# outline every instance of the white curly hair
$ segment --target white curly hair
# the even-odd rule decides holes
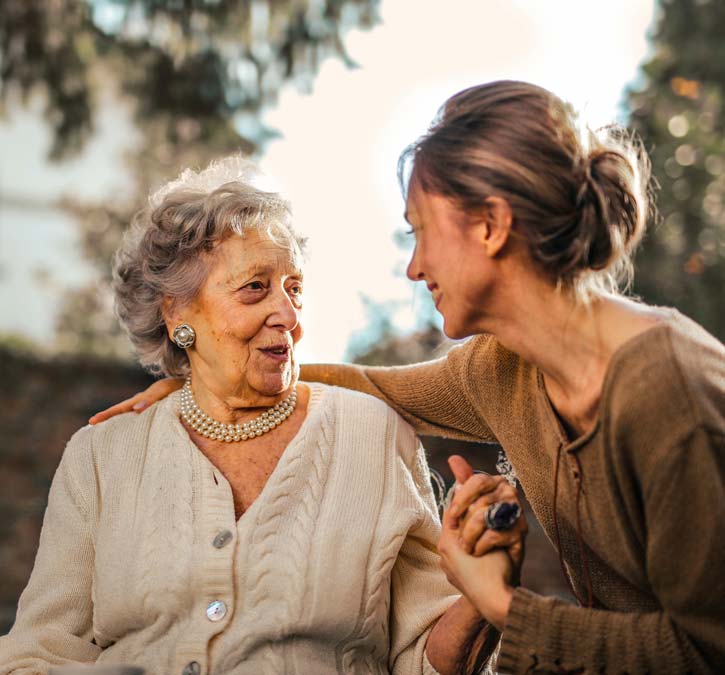
[[[113,284],[116,312],[135,349],[141,364],[152,372],[169,376],[186,376],[190,370],[186,353],[169,340],[162,311],[164,299],[169,297],[176,306],[184,306],[197,295],[209,272],[210,254],[216,245],[232,234],[242,235],[251,228],[263,232],[281,246],[287,247],[300,256],[306,242],[293,230],[290,205],[279,193],[268,189],[272,182],[255,164],[239,155],[233,155],[212,162],[202,171],[187,170],[152,194],[147,208],[136,215],[116,255],[113,272]]]

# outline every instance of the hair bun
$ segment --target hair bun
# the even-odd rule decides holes
[[[615,149],[604,143],[593,147],[581,163],[581,183],[576,195],[575,208],[578,220],[577,235],[572,244],[572,265],[582,271],[608,269],[630,253],[642,237],[645,227],[647,206],[645,197],[642,193],[637,168],[641,159],[628,156],[628,146],[622,145]],[[631,149],[635,155],[639,155],[636,144],[632,144]]]

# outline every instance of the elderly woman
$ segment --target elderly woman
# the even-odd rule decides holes
[[[323,385],[299,383],[294,349],[301,336],[302,278],[299,241],[290,225],[288,206],[280,197],[255,187],[253,166],[233,157],[200,173],[187,172],[152,199],[151,208],[138,217],[116,260],[115,289],[118,313],[135,346],[142,364],[155,372],[187,377],[183,389],[139,415],[125,415],[78,432],[69,442],[53,482],[34,570],[19,603],[16,624],[0,642],[0,673],[45,674],[51,665],[72,662],[124,663],[144,666],[149,674],[257,673],[400,673],[471,672],[490,650],[493,633],[466,599],[459,599],[441,571],[435,545],[440,529],[424,454],[411,428],[387,406],[373,397]]]

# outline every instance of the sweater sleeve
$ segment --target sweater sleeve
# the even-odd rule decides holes
[[[722,435],[700,428],[669,450],[642,482],[647,537],[645,549],[647,576],[662,610],[648,613],[625,613],[577,607],[552,598],[544,598],[523,589],[516,589],[507,620],[498,666],[503,673],[544,672],[606,672],[702,673],[725,672],[725,584],[722,573],[725,568],[725,464],[725,442]]]
[[[90,430],[84,429],[77,433],[68,444],[52,482],[40,537],[39,547],[30,579],[19,600],[15,624],[7,635],[0,638],[0,675],[45,675],[51,666],[74,662],[94,662],[102,650],[92,642],[92,578],[94,563],[93,535],[98,503],[95,475],[90,448]]]
[[[421,435],[440,436],[475,442],[496,442],[494,435],[487,424],[477,412],[471,401],[476,397],[470,390],[471,381],[480,377],[480,363],[472,364],[472,357],[480,355],[480,346],[487,338],[478,337],[451,349],[446,356],[437,360],[404,366],[388,367],[374,367],[346,364],[328,364],[304,365],[301,369],[301,380],[316,381],[359,391],[381,399],[394,409]]]
[[[438,619],[459,597],[458,591],[449,584],[440,566],[436,546],[440,531],[440,523],[430,482],[429,472],[423,449],[407,425],[401,424],[405,433],[399,435],[399,441],[411,447],[402,449],[400,461],[397,468],[400,489],[396,491],[403,501],[414,508],[418,515],[417,522],[407,533],[392,571],[391,586],[390,631],[390,668],[393,675],[435,675],[436,671],[425,657],[425,647],[430,631]],[[410,466],[404,459],[413,457]]]

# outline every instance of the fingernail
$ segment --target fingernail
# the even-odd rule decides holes
[[[145,409],[148,405],[149,404],[145,401],[139,401],[139,402],[132,406],[132,410],[139,412]]]

